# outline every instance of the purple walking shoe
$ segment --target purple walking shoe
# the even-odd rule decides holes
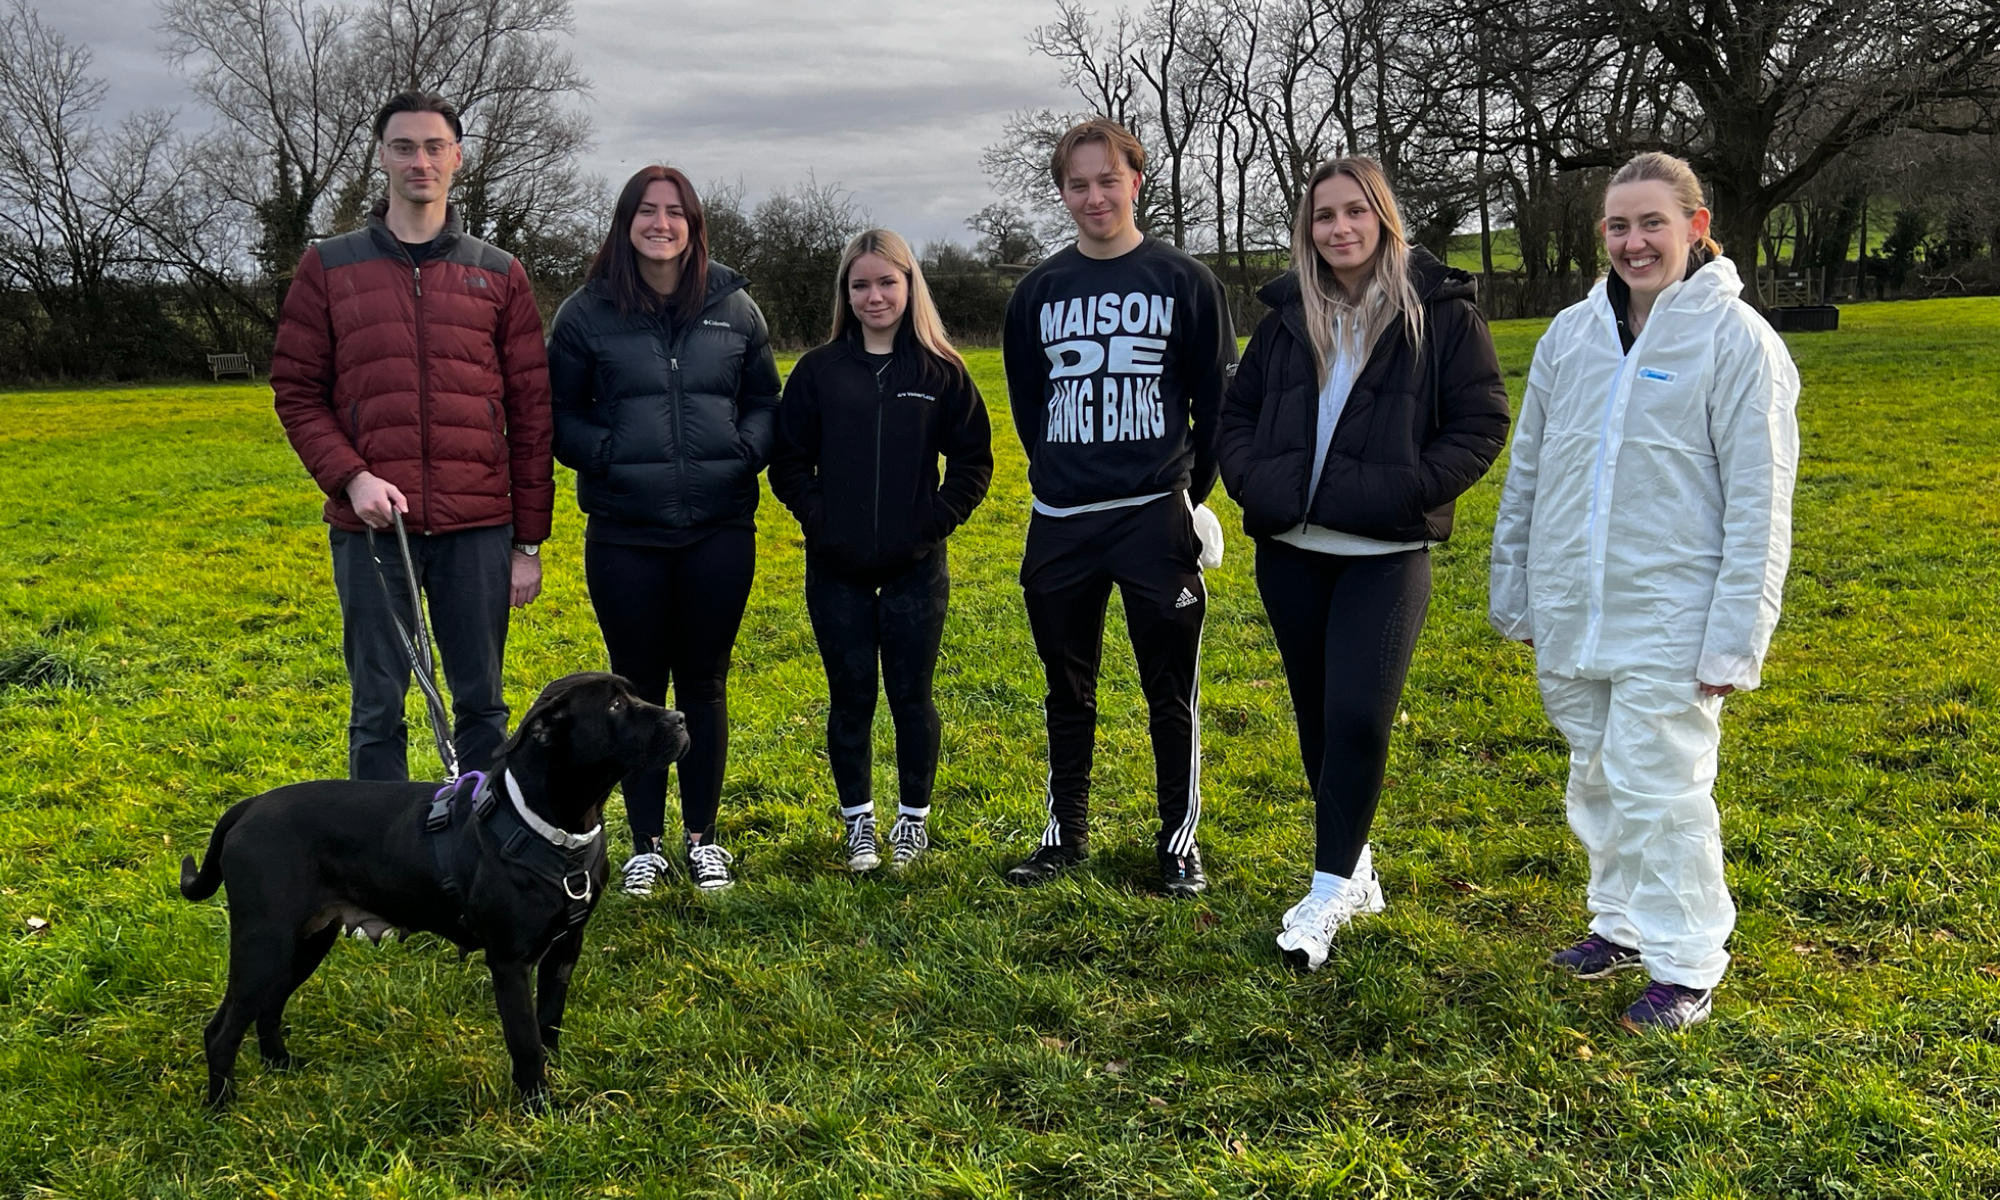
[[[1655,1030],[1673,1031],[1687,1028],[1705,1021],[1711,1013],[1713,988],[1700,989],[1654,980],[1620,1018],[1620,1024],[1629,1031],[1639,1033]]]
[[[1551,965],[1569,972],[1580,979],[1593,980],[1604,978],[1620,971],[1638,968],[1641,964],[1639,950],[1618,944],[1593,932],[1571,947],[1554,953],[1549,960]]]

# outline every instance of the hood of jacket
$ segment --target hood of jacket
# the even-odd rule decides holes
[[[747,288],[750,282],[746,276],[721,263],[711,260],[708,266],[707,285],[701,309],[707,311],[728,295]],[[593,297],[615,307],[616,302],[610,290],[608,281],[600,276],[586,280],[582,290]]]
[[[1412,245],[1408,251],[1408,264],[1413,286],[1420,302],[1428,306],[1439,302],[1458,299],[1475,300],[1477,295],[1477,278],[1465,270],[1447,266],[1422,246]],[[1302,310],[1302,292],[1296,267],[1268,282],[1259,289],[1257,297],[1269,307],[1279,310]]]
[[[1674,311],[1688,313],[1705,312],[1723,306],[1740,297],[1744,286],[1732,259],[1714,255],[1685,277],[1664,289],[1654,302],[1654,312]],[[1596,282],[1588,296],[1588,302],[1596,309],[1611,314],[1611,292],[1615,276],[1608,273]]]

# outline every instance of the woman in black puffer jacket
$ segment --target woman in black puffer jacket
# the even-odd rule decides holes
[[[906,867],[928,848],[928,817],[940,750],[941,727],[931,690],[950,593],[945,538],[967,518],[986,493],[993,469],[988,414],[960,356],[949,343],[915,257],[901,236],[880,229],[862,232],[846,247],[836,279],[835,317],[829,342],[802,357],[787,380],[770,480],[774,494],[799,517],[807,541],[806,600],[829,683],[828,754],[845,825],[848,866],[862,872],[880,865],[871,787],[871,727],[877,692],[877,665],[895,725],[900,805],[888,837],[892,866]]]
[[[691,744],[679,765],[685,862],[691,878],[705,891],[730,886],[730,854],[715,842],[715,822],[727,752],[726,671],[754,576],[757,476],[772,454],[780,384],[765,323],[741,275],[709,260],[700,203],[691,182],[675,168],[648,166],[627,181],[584,286],[565,300],[552,325],[548,349],[555,420],[555,458],[577,471],[579,504],[587,514],[585,576],[614,671],[630,678],[643,698],[662,704],[671,681]],[[635,849],[622,874],[626,892],[646,895],[669,865],[662,852],[667,768],[638,772],[623,783]]]
[[[1431,590],[1429,547],[1450,536],[1454,500],[1481,477],[1499,453],[1509,422],[1508,403],[1491,338],[1476,306],[1471,278],[1407,243],[1382,169],[1368,159],[1343,159],[1319,167],[1306,188],[1293,226],[1293,271],[1259,293],[1274,309],[1257,327],[1222,406],[1216,446],[1221,475],[1256,543],[1256,577],[1286,671],[1307,776],[1315,798],[1317,844],[1311,892],[1283,918],[1278,944],[1288,959],[1311,971],[1325,963],[1335,932],[1355,916],[1383,908],[1367,837],[1381,791],[1391,728]]]

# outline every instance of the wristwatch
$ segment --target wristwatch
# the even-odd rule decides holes
[[[534,544],[515,542],[512,546],[514,552],[530,557],[539,557],[540,544]]]

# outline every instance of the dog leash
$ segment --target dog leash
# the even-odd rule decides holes
[[[451,790],[460,777],[459,763],[449,731],[449,718],[437,680],[431,635],[426,620],[422,594],[417,582],[402,514],[392,507],[391,512],[415,619],[413,632],[396,611],[396,601],[389,587],[373,527],[364,524],[371,559],[399,639],[412,665],[417,682],[424,696],[438,753],[445,772],[445,787]]]

